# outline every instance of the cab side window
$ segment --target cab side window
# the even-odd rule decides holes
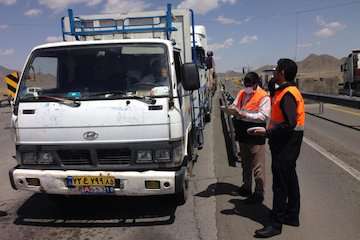
[[[182,62],[180,52],[176,51],[174,51],[174,55],[175,65],[176,76],[177,82],[178,84],[182,82],[182,78],[181,69]]]

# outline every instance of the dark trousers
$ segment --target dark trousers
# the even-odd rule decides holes
[[[272,211],[273,223],[281,227],[281,224],[284,220],[285,216],[292,218],[298,218],[300,210],[300,193],[298,179],[296,171],[296,162],[300,153],[301,145],[304,132],[300,131],[289,135],[287,138],[283,138],[280,140],[273,139],[269,142],[272,158],[273,189],[273,207]]]

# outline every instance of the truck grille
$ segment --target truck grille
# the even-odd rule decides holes
[[[91,164],[91,160],[90,153],[88,150],[58,150],[57,153],[63,165],[87,165]]]
[[[131,150],[129,149],[98,149],[97,152],[98,165],[103,165],[122,164],[130,164],[131,158]]]

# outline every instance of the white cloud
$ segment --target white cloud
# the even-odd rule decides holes
[[[315,34],[317,37],[321,37],[326,38],[336,35],[336,31],[332,29],[328,28],[323,28],[319,30],[320,31],[315,32]]]
[[[249,44],[254,42],[258,40],[258,37],[255,35],[251,36],[247,35],[245,36],[241,39],[239,43],[242,44]]]
[[[0,30],[4,30],[8,28],[9,26],[6,24],[1,24],[0,26]]]
[[[38,16],[42,14],[42,10],[38,9],[30,9],[28,10],[23,14],[30,17],[34,16]]]
[[[234,41],[232,38],[229,38],[227,39],[222,43],[216,43],[210,44],[209,43],[208,48],[211,50],[215,51],[220,49],[229,48],[233,45]]]
[[[101,0],[88,0],[87,3],[88,6],[94,6],[99,4],[103,1]]]
[[[145,1],[139,0],[107,0],[104,7],[103,12],[110,13],[116,12],[117,13],[125,13],[135,11],[142,11],[150,6],[150,4],[149,3],[145,3]]]
[[[15,50],[11,48],[12,49],[0,49],[0,55],[2,56],[6,56],[13,55],[15,51]]]
[[[193,9],[196,13],[201,14],[206,14],[206,13],[219,7],[220,4],[234,4],[238,1],[236,0],[205,0],[183,0],[178,6],[178,8],[189,8]]]
[[[317,24],[320,26],[320,29],[313,34],[318,37],[326,38],[334,36],[340,31],[346,28],[346,25],[339,22],[338,21],[332,22],[327,23],[321,16],[317,16],[316,19]]]
[[[216,18],[216,22],[217,21],[222,24],[226,25],[235,24],[241,24],[242,22],[231,18],[227,18],[223,16],[219,16]]]
[[[214,56],[214,60],[217,61],[219,61],[223,59],[222,56]]]
[[[63,40],[64,39],[60,36],[49,36],[44,40],[49,43],[54,42],[58,42]]]
[[[15,4],[16,2],[16,0],[0,0],[0,4],[9,5]]]
[[[85,4],[88,6],[94,6],[99,4],[104,0],[38,0],[39,4],[45,6],[50,9],[56,11],[60,11],[72,5],[77,4]]]
[[[252,20],[254,18],[250,17],[248,17],[244,19],[244,22],[248,22]]]
[[[236,0],[221,0],[221,2],[232,4],[234,4],[238,1]]]
[[[298,44],[298,48],[309,48],[313,46],[313,43],[300,43],[302,44]]]

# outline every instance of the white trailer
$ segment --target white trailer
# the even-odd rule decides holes
[[[175,194],[182,204],[186,198],[189,175],[194,159],[194,149],[203,147],[203,120],[205,95],[201,91],[206,91],[207,73],[197,61],[197,49],[194,36],[195,32],[194,13],[189,9],[180,9],[172,10],[169,4],[166,10],[123,14],[80,16],[75,17],[72,10],[68,10],[69,16],[62,18],[62,25],[64,42],[46,44],[34,48],[28,58],[20,78],[20,82],[13,104],[12,124],[15,136],[17,166],[9,172],[13,189],[64,195],[96,194],[125,195],[150,195]]]

